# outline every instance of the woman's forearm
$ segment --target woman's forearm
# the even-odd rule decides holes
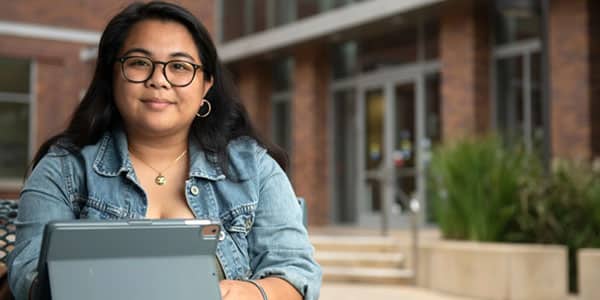
[[[270,277],[255,281],[262,286],[265,291],[267,295],[269,300],[276,300],[280,299],[291,300],[301,300],[302,298],[301,294],[289,283],[285,280],[280,278],[274,277]]]
[[[263,288],[267,300],[301,300],[302,297],[298,291],[290,284],[286,281],[282,279],[273,277],[263,279],[257,280],[253,283],[246,280],[224,280],[220,282],[221,294],[223,300],[264,300],[265,298],[262,294],[259,287]]]

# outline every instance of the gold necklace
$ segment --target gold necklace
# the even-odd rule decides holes
[[[131,156],[136,158],[141,162],[159,174],[155,177],[154,181],[157,185],[161,186],[167,183],[167,179],[166,178],[162,173],[169,169],[171,167],[177,162],[187,153],[187,149],[183,152],[173,161],[165,168],[162,170],[158,170],[156,169],[136,155],[130,150],[132,149],[128,149]]]

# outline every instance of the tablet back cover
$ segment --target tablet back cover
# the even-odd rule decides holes
[[[74,300],[79,299],[142,299],[146,300],[171,299],[195,299],[220,300],[220,295],[216,270],[216,249],[219,225],[211,223],[193,222],[185,224],[183,220],[176,221],[170,220],[155,221],[137,220],[135,221],[67,222],[49,224],[49,239],[46,251],[46,265],[52,299]]]

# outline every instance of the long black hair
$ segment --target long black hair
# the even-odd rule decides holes
[[[214,45],[204,25],[187,10],[177,5],[163,2],[151,2],[146,4],[142,3],[132,3],[110,20],[103,33],[99,45],[96,67],[92,81],[85,95],[75,111],[67,128],[62,132],[43,143],[34,158],[32,164],[32,170],[54,144],[75,153],[85,146],[96,143],[106,131],[116,124],[122,124],[121,116],[115,105],[113,90],[113,68],[119,52],[133,25],[143,20],[154,19],[177,22],[185,26],[192,36],[200,55],[205,80],[215,79],[205,98],[211,103],[212,111],[206,118],[194,118],[190,132],[191,137],[198,142],[205,153],[215,155],[222,170],[227,172],[228,158],[226,151],[227,144],[233,139],[243,136],[251,137],[264,147],[284,170],[287,166],[287,156],[280,148],[268,142],[259,135],[251,123],[247,112],[240,101],[233,83],[220,62]]]

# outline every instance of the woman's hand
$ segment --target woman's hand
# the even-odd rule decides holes
[[[262,300],[262,296],[258,288],[251,283],[243,281],[235,280],[221,280],[220,285],[222,300]]]

